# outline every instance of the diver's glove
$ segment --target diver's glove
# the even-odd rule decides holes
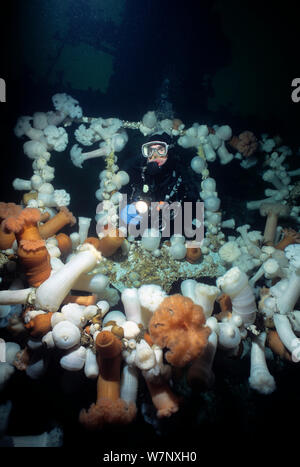
[[[127,205],[122,209],[120,213],[120,217],[123,221],[123,222],[127,224],[138,225],[141,220],[142,220],[142,216],[138,214],[138,213],[134,204],[134,203]]]

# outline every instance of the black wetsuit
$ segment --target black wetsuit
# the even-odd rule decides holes
[[[130,177],[130,186],[126,190],[129,197],[129,203],[137,199],[146,197],[152,201],[196,201],[199,196],[199,190],[197,181],[193,179],[193,173],[189,166],[189,162],[184,158],[180,158],[178,154],[175,154],[175,149],[169,152],[167,161],[159,167],[156,162],[147,162],[147,159],[141,155],[131,158],[128,164],[127,170]],[[147,193],[143,192],[143,185],[148,185],[149,189]]]

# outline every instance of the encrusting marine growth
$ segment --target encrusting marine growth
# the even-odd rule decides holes
[[[78,101],[66,94],[56,94],[52,99],[56,111],[40,112],[18,118],[15,130],[16,137],[26,139],[23,145],[24,153],[32,162],[33,176],[28,180],[16,178],[12,186],[21,193],[19,204],[0,202],[0,277],[0,323],[17,343],[6,342],[9,361],[1,366],[0,387],[4,387],[14,371],[25,371],[29,378],[37,379],[46,371],[45,352],[56,347],[61,353],[59,363],[65,371],[82,371],[86,377],[95,380],[95,403],[81,410],[78,421],[89,430],[101,429],[108,424],[124,425],[133,421],[139,409],[138,403],[139,383],[143,379],[158,418],[170,417],[180,410],[182,396],[173,382],[177,367],[183,370],[187,384],[196,389],[213,388],[216,376],[213,370],[215,354],[219,352],[233,358],[249,353],[249,386],[263,395],[276,391],[276,383],[268,368],[270,352],[296,364],[300,362],[300,308],[300,233],[290,227],[280,227],[282,221],[300,224],[300,207],[295,200],[297,183],[292,181],[300,172],[289,170],[288,159],[291,149],[264,134],[260,141],[248,130],[235,137],[228,125],[210,127],[195,122],[189,129],[178,119],[158,120],[155,112],[149,111],[137,122],[123,121],[117,118],[84,117]],[[179,146],[195,152],[190,165],[199,183],[199,201],[204,203],[205,238],[199,242],[192,242],[179,233],[164,240],[157,228],[147,229],[139,239],[127,237],[119,226],[119,204],[123,196],[121,188],[130,182],[130,175],[119,168],[117,155],[127,144],[131,131],[155,138],[164,133],[173,137]],[[222,219],[222,210],[216,181],[209,172],[209,164],[217,160],[224,166],[236,158],[244,171],[256,164],[258,157],[265,158],[263,180],[270,185],[265,190],[266,199],[247,201],[247,209],[259,211],[266,219],[264,232],[252,230],[249,224],[235,227],[235,219]],[[75,133],[76,143],[71,149],[71,160],[78,169],[91,158],[101,157],[106,166],[100,173],[96,197],[103,207],[96,215],[97,229],[91,232],[91,218],[74,216],[68,209],[71,197],[65,190],[54,188],[55,168],[49,165],[53,152],[64,152],[68,145],[70,122],[77,126]],[[170,294],[172,284],[180,279],[181,293]],[[83,151],[80,146],[97,146],[93,151]],[[225,235],[227,228],[235,234]],[[194,217],[193,225],[200,221]],[[60,232],[67,227],[69,233]]]

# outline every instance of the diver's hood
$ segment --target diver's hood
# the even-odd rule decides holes
[[[170,145],[175,142],[171,136],[164,132],[165,133],[160,134],[154,133],[156,134],[148,135],[145,141],[145,143],[153,141],[162,141]]]

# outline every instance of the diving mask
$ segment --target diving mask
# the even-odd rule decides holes
[[[144,157],[149,158],[150,158],[155,154],[159,157],[166,157],[168,152],[169,145],[165,142],[159,141],[151,141],[142,145],[142,153]]]

